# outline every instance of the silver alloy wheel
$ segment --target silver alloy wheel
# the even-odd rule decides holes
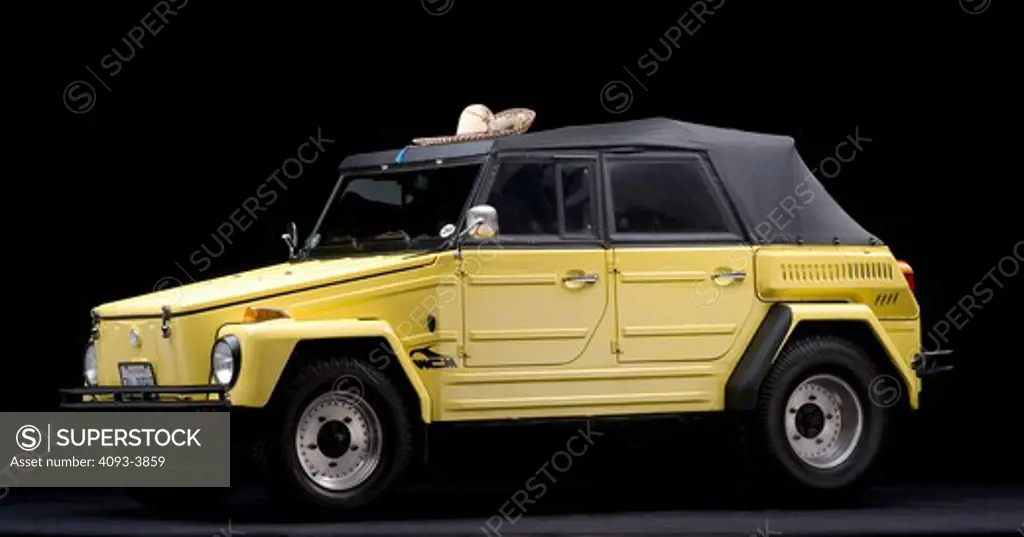
[[[791,448],[804,463],[819,469],[835,468],[847,460],[857,447],[862,435],[864,419],[861,403],[856,393],[848,383],[833,375],[822,374],[808,377],[791,392],[784,410],[785,431]]]
[[[295,446],[301,467],[308,478],[321,487],[334,492],[350,490],[364,483],[379,465],[381,460],[383,430],[377,414],[367,401],[361,397],[345,391],[330,391],[314,399],[303,412],[299,420],[295,440]]]

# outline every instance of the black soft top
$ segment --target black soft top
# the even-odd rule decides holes
[[[764,243],[869,245],[880,243],[844,211],[813,175],[796,150],[794,140],[787,136],[761,134],[688,123],[665,118],[653,118],[632,121],[567,127],[500,138],[487,142],[462,143],[445,146],[418,147],[348,157],[341,168],[392,163],[414,155],[420,160],[515,150],[637,148],[681,149],[705,153],[755,241]]]

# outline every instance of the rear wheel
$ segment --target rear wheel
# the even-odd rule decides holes
[[[776,361],[761,388],[757,412],[749,428],[760,468],[767,470],[769,477],[779,478],[798,491],[822,493],[847,493],[857,491],[866,481],[883,445],[890,419],[890,405],[873,405],[868,395],[873,381],[880,377],[880,372],[864,351],[849,341],[829,336],[816,336],[800,340],[787,347]]]
[[[792,450],[802,462],[816,469],[828,469],[838,467],[854,453],[863,435],[864,412],[859,398],[851,386],[840,377],[830,374],[816,374],[802,381],[790,394],[785,406],[785,434]]]

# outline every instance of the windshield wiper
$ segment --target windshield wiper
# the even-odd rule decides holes
[[[391,230],[393,231],[388,231],[363,240],[376,241],[394,240],[399,239],[404,241],[407,247],[411,246],[413,241],[411,236],[403,230]]]
[[[308,259],[310,254],[320,243],[320,235],[317,233],[312,233],[307,239],[297,253],[296,259],[300,260],[304,260]]]
[[[360,251],[362,250],[362,246],[361,241],[350,235],[344,235],[330,238],[329,243],[324,246],[329,247],[336,247],[346,242],[354,249]],[[307,255],[318,247],[322,245],[322,243],[318,233],[315,243],[311,245],[307,244],[304,249]]]

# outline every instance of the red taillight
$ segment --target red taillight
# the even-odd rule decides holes
[[[916,288],[915,281],[914,272],[912,268],[907,262],[903,261],[898,261],[898,265],[902,274],[907,282],[909,287],[912,292],[916,292]]]

